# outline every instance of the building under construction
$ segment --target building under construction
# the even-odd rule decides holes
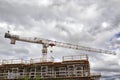
[[[90,52],[101,53],[110,54],[114,54],[116,53],[105,50],[88,47],[87,47],[80,45],[75,45],[73,44],[60,42],[46,39],[34,37],[22,37],[18,35],[12,35],[8,30],[8,33],[5,33],[5,38],[9,38],[11,40],[11,44],[15,44],[16,41],[21,41],[33,43],[41,44],[43,48],[42,49],[42,57],[41,59],[37,59],[23,60],[24,59],[18,60],[13,60],[15,59],[7,60],[3,60],[1,61],[0,70],[0,80],[35,80],[41,80],[39,79],[46,80],[100,80],[101,74],[91,74],[90,69],[90,67],[88,57],[87,55],[71,56],[65,56],[63,57],[61,62],[54,62],[54,59],[52,58],[47,58],[47,49],[48,47],[52,47],[56,46],[59,47],[68,48],[76,50],[81,50]]]
[[[88,56],[86,55],[78,55],[76,56],[65,56],[62,58],[62,62],[54,62],[53,58],[49,58],[49,61],[48,58],[46,62],[41,61],[43,60],[42,59],[36,58],[37,59],[23,60],[24,59],[19,60],[15,59],[17,60],[10,59],[12,60],[3,60],[1,61],[0,70],[0,80],[27,80],[24,78],[28,78],[28,80],[42,80],[40,79],[45,80],[100,80],[101,74],[91,74],[90,71],[90,67],[88,59]]]

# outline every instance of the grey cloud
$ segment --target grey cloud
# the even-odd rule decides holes
[[[111,67],[114,65],[110,65],[107,67],[106,68],[102,67],[99,69],[94,69],[95,71],[102,72],[112,72],[119,73],[120,72],[119,67],[116,68],[116,66],[119,66],[117,64],[115,67]],[[109,68],[108,69],[108,67],[109,67]]]
[[[85,41],[91,42],[92,40],[94,40],[94,36],[93,36],[87,32],[84,31],[84,27],[82,26],[82,24],[78,24],[78,23],[59,23],[59,24],[56,24],[55,28],[58,29],[59,31],[61,31],[61,32],[65,32],[67,36],[66,41],[68,41],[68,42],[73,42],[73,43],[80,43],[80,44],[83,44]],[[79,28],[77,26],[79,26]],[[73,27],[75,28],[73,29]],[[82,34],[83,32],[84,34]],[[77,24],[77,25],[76,24]],[[79,29],[80,28],[80,29]],[[83,38],[84,37],[84,38]]]
[[[21,33],[20,34],[21,36],[25,36],[40,37],[50,39],[77,44],[81,44],[86,46],[95,47],[100,48],[98,47],[105,48],[106,48],[110,45],[106,45],[106,42],[112,37],[110,36],[114,34],[120,30],[120,25],[119,21],[120,21],[119,17],[120,9],[119,10],[120,1],[118,0],[86,0],[88,1],[82,0],[49,0],[52,2],[48,5],[38,5],[37,1],[32,0],[28,2],[28,0],[26,3],[26,0],[20,1],[14,0],[8,1],[10,0],[0,0],[0,23],[4,23],[8,25],[6,26],[0,26],[0,48],[4,48],[0,51],[0,53],[6,53],[1,55],[3,56],[8,55],[8,53],[11,58],[20,57],[35,57],[41,54],[37,54],[42,52],[39,51],[41,47],[38,45],[33,46],[33,44],[23,43],[19,42],[14,46],[10,45],[8,40],[3,37],[5,32],[8,30],[11,30],[17,34]],[[116,62],[111,62],[107,63],[103,58],[104,55],[98,54],[89,54],[87,53],[91,59],[90,60],[91,62],[96,64],[100,62],[105,66],[99,65],[93,70],[100,72],[103,71],[103,73],[108,72],[120,73],[119,72],[119,66],[118,64],[119,58],[116,58]],[[69,54],[67,53],[72,54],[72,52],[68,50],[63,49],[65,50],[55,48],[56,53],[54,56],[56,57],[63,56],[61,53],[68,55]],[[109,27],[104,28],[100,25],[104,22],[106,22],[111,25],[107,26]],[[80,27],[81,29],[81,25],[83,25],[83,29],[79,30]],[[103,67],[108,66],[107,69]],[[77,54],[74,51],[73,54]],[[92,58],[96,58],[97,59],[92,59]],[[105,58],[108,59],[108,57]],[[65,51],[67,52],[62,52]],[[26,53],[28,54],[23,54]]]
[[[56,7],[52,7],[55,5],[47,6],[48,7],[37,6],[21,4],[16,4],[3,1],[0,2],[2,3],[1,6],[2,13],[1,14],[2,20],[3,20],[7,21],[6,20],[11,23],[13,22],[17,22],[13,24],[21,24],[19,25],[23,24],[24,26],[24,24],[28,25],[29,23],[29,26],[33,26],[35,25],[31,23],[32,19],[34,19],[36,21],[43,20],[48,21],[48,20],[52,21],[50,20],[66,21],[66,18],[72,17],[71,18],[75,19],[75,21],[79,21],[79,20],[84,23],[85,22],[90,24],[86,25],[89,26],[98,28],[100,23],[103,21],[108,21],[110,20],[111,24],[113,21],[113,24],[119,24],[114,22],[119,22],[118,18],[119,14],[118,16],[118,10],[120,9],[114,10],[114,8],[115,8],[120,4],[116,2],[113,3],[117,5],[111,5],[114,4],[110,1],[106,1],[108,2],[103,3],[103,1],[99,1],[97,2],[94,0],[90,1],[88,0],[87,4],[85,1],[81,0],[80,1],[76,0],[75,1],[69,0],[71,1],[58,1],[57,4],[63,4],[64,8],[65,9],[59,9],[63,6]],[[80,15],[85,11],[78,11],[82,9],[78,9],[83,5],[80,4],[86,4],[87,7],[91,6],[92,5],[97,4],[99,6],[97,10],[102,9],[102,13],[98,13],[102,15],[96,20],[95,19],[91,20],[90,21],[86,19],[84,22],[80,19],[82,18],[76,18],[78,14]],[[109,12],[111,11],[115,12],[112,14]],[[86,10],[87,8],[83,8],[83,10]],[[53,5],[55,3],[56,5],[56,1],[54,3],[53,1]],[[77,9],[76,6],[77,7],[79,8]],[[93,31],[92,29],[93,33],[95,30]],[[89,6],[87,5],[90,4]],[[74,8],[72,7],[76,7],[75,8]],[[8,13],[10,14],[5,14]],[[71,6],[72,4],[73,6]],[[77,3],[77,6],[76,5]],[[84,18],[84,15],[83,16]],[[110,18],[112,19],[109,19]],[[89,23],[90,22],[92,23]]]
[[[71,35],[70,31],[65,27],[65,25],[58,24],[54,27],[57,28],[62,31],[65,31],[67,34]]]
[[[24,54],[28,54],[30,52],[28,50],[23,47],[21,48],[15,48],[15,50],[14,50],[16,54],[22,54],[20,53]]]
[[[1,0],[0,3],[0,18],[1,16],[0,21],[3,22],[7,22],[8,24],[12,24],[16,26],[17,27],[19,27],[19,25],[29,26],[32,27],[33,26],[32,17],[34,18],[34,16],[35,16],[39,17],[37,16],[38,14],[38,10],[39,12],[40,8],[36,6],[28,5],[24,4],[14,3],[11,2],[11,3],[8,1],[3,1]]]

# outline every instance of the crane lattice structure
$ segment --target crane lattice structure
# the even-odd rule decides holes
[[[100,53],[109,54],[116,55],[116,53],[111,51],[100,49],[89,47],[84,46],[80,45],[78,45],[67,43],[60,42],[46,39],[35,37],[22,37],[18,35],[14,35],[10,34],[9,30],[8,33],[5,33],[5,38],[9,38],[11,40],[11,44],[15,44],[16,41],[20,41],[34,43],[41,44],[43,48],[42,49],[42,58],[44,62],[47,60],[47,48],[50,47],[56,46],[59,47],[67,48],[71,49],[80,50],[91,52]]]

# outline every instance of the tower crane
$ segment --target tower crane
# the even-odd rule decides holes
[[[20,41],[34,43],[41,44],[42,46],[42,57],[43,61],[46,61],[47,59],[47,48],[50,47],[56,46],[59,47],[68,48],[77,50],[81,50],[90,52],[101,53],[109,54],[116,55],[116,54],[117,53],[106,50],[94,48],[82,46],[83,45],[76,45],[68,43],[65,43],[57,41],[50,40],[36,37],[22,37],[18,35],[16,35],[10,34],[9,30],[6,34],[5,32],[5,38],[9,38],[11,40],[11,44],[15,44],[16,41]]]

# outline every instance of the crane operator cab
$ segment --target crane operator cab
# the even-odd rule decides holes
[[[16,40],[20,39],[19,38],[19,36],[17,35],[11,35],[9,31],[8,32],[7,34],[6,32],[4,37],[6,38],[10,38],[11,42],[9,43],[14,44],[15,44]]]
[[[7,34],[6,32],[4,37],[7,38],[11,38],[11,35],[9,34],[9,30]]]

